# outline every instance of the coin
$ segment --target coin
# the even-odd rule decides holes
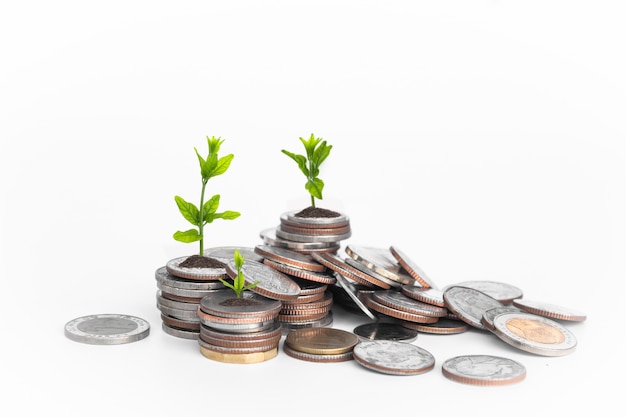
[[[380,274],[371,268],[360,262],[350,257],[344,259],[347,264],[353,268],[360,271],[365,274],[374,278],[378,282],[383,282],[388,289],[392,287],[397,288],[401,286],[401,283],[388,278],[385,276]]]
[[[204,250],[204,256],[228,259],[226,260],[234,259],[234,252],[236,248],[244,258],[252,260],[262,261],[263,257],[255,252],[254,248],[248,247],[225,246],[223,247],[215,247]]]
[[[307,280],[321,283],[326,285],[335,283],[336,279],[333,275],[329,275],[325,273],[315,272],[298,268],[279,262],[274,261],[270,259],[264,259],[263,263],[278,271],[291,277],[293,277]]]
[[[226,353],[210,349],[203,346],[199,346],[201,354],[207,358],[219,362],[233,364],[250,364],[263,362],[276,357],[278,353],[278,347],[271,348],[270,350],[259,352],[235,354],[231,353]]]
[[[437,289],[437,287],[434,283],[419,266],[412,261],[405,253],[395,246],[391,246],[389,249],[391,253],[405,270],[423,287],[428,288],[432,288]]]
[[[351,230],[344,233],[335,234],[313,235],[289,232],[282,229],[282,226],[277,226],[275,230],[276,236],[282,239],[296,242],[307,243],[318,243],[322,242],[327,243],[335,243],[347,239],[351,236]]]
[[[353,360],[353,352],[349,351],[344,353],[334,354],[313,354],[299,351],[290,347],[286,342],[283,346],[284,352],[289,356],[293,358],[310,362],[325,363],[332,363],[349,361]]]
[[[337,225],[342,226],[349,223],[349,217],[338,212],[339,216],[329,217],[301,217],[296,215],[298,211],[289,211],[281,214],[280,218],[299,224],[307,224],[313,227],[332,227]]]
[[[466,323],[460,320],[455,320],[447,318],[440,318],[434,323],[421,323],[402,321],[402,325],[410,329],[413,329],[423,333],[445,335],[462,333],[469,330],[470,326]]]
[[[488,295],[504,304],[509,304],[515,300],[523,296],[522,290],[517,287],[507,283],[503,282],[483,280],[476,280],[472,281],[466,281],[454,284],[454,286],[459,286],[476,289]],[[444,291],[448,288],[447,286]]]
[[[425,316],[438,317],[446,317],[448,313],[447,308],[436,306],[416,300],[405,295],[402,292],[393,290],[377,290],[372,293],[372,299],[379,303],[395,309],[405,311],[413,314],[417,314]]]
[[[465,355],[451,358],[446,360],[442,365],[442,371],[444,376],[454,381],[466,384],[486,386],[498,386],[511,384],[519,382],[526,378],[526,368],[520,363],[511,359],[489,355]]]
[[[360,284],[370,287],[378,287],[386,289],[391,288],[391,285],[377,279],[372,275],[353,267],[346,262],[339,256],[335,254],[312,254],[313,258],[320,263],[339,274]]]
[[[353,357],[356,362],[368,369],[386,374],[395,375],[415,375],[424,373],[433,369],[435,364],[435,358],[430,352],[418,346],[409,343],[387,340],[362,341],[353,349]]]
[[[422,314],[417,314],[397,309],[397,308],[390,307],[380,303],[374,299],[372,295],[364,299],[364,304],[371,309],[383,314],[397,319],[421,323],[433,323],[438,321],[438,317],[426,316]]]
[[[353,331],[359,337],[361,341],[382,340],[388,340],[409,343],[417,339],[418,332],[403,326],[401,324],[388,322],[376,322],[374,323],[368,323],[360,325],[354,328]]]
[[[179,338],[193,340],[197,340],[199,336],[199,331],[195,330],[191,330],[175,328],[170,326],[164,322],[162,322],[162,330],[167,334]]]
[[[167,272],[177,277],[198,280],[219,280],[219,278],[227,278],[224,268],[194,268],[182,267],[179,265],[189,257],[185,256],[172,259],[167,262],[166,265]],[[215,258],[224,263],[227,261],[227,258]]]
[[[275,317],[281,309],[282,305],[280,301],[271,299],[252,292],[245,291],[237,298],[234,293],[229,291],[226,291],[203,297],[199,306],[202,311],[211,314],[223,317],[236,318],[261,318],[264,320]]]
[[[171,287],[183,289],[198,290],[207,290],[225,288],[224,284],[220,281],[202,280],[198,280],[184,279],[173,275],[167,272],[167,268],[164,266],[159,268],[155,272],[155,277],[158,283]]]
[[[493,320],[494,333],[502,340],[510,345],[525,351],[539,355],[548,356],[562,356],[571,353],[575,350],[577,343],[575,336],[567,329],[558,323],[548,318],[530,313],[519,313],[511,312],[497,315]]]
[[[389,249],[354,245],[347,245],[344,251],[354,260],[362,264],[376,273],[385,277],[399,284],[415,284],[416,279],[404,272],[404,271]]]
[[[493,319],[498,315],[502,313],[509,312],[522,312],[523,310],[513,306],[501,306],[503,307],[498,307],[485,310],[481,319],[482,324],[489,330],[493,331],[494,329],[493,323]]]
[[[103,345],[114,345],[134,342],[143,339],[149,335],[150,326],[148,322],[140,318],[128,315],[116,314],[97,314],[76,318],[66,323],[65,328],[65,336],[74,341],[88,344]]]
[[[326,267],[313,259],[312,255],[304,254],[284,248],[276,247],[269,245],[257,245],[254,250],[259,255],[266,259],[268,258],[272,260],[292,267],[315,272],[325,272]]]
[[[266,244],[273,246],[285,248],[297,251],[320,250],[327,250],[332,252],[336,252],[340,246],[338,243],[333,241],[329,242],[298,242],[292,241],[278,237],[276,228],[269,228],[261,231],[260,236]]]
[[[513,305],[525,311],[532,313],[559,320],[580,322],[585,321],[587,317],[585,313],[583,312],[566,307],[554,304],[520,298],[520,299],[513,300]]]
[[[403,294],[407,296],[416,300],[441,307],[445,307],[445,302],[443,296],[443,291],[433,288],[429,288],[419,287],[411,285],[403,285],[400,289]]]
[[[361,300],[357,295],[357,292],[353,285],[345,278],[341,275],[335,272],[335,276],[339,285],[348,295],[359,309],[369,317],[375,321],[376,317]]]
[[[457,286],[447,287],[443,294],[446,306],[455,316],[476,328],[483,330],[487,330],[482,321],[482,317],[484,312],[489,309],[504,306],[499,301],[488,295],[478,290],[472,288]]]
[[[284,274],[268,266],[261,262],[250,260],[244,260],[241,270],[245,280],[245,284],[248,285],[258,282],[258,284],[249,290],[271,299],[280,300],[291,300],[297,298],[300,293],[300,287],[292,280]],[[226,271],[229,276],[234,279],[237,275],[237,269],[233,259],[226,264]]]
[[[328,314],[316,320],[313,320],[301,322],[282,322],[283,331],[283,335],[289,334],[293,330],[307,328],[313,328],[328,327],[332,326],[333,322],[333,314],[331,310]]]
[[[285,342],[289,347],[300,352],[312,354],[341,354],[352,351],[354,347],[359,341],[358,336],[351,332],[345,330],[332,328],[312,328],[308,329],[300,329],[291,331],[286,337]]]

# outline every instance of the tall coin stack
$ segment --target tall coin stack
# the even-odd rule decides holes
[[[197,309],[204,296],[228,289],[219,281],[219,278],[227,279],[228,277],[223,267],[209,268],[190,268],[183,266],[187,256],[170,260],[166,265],[157,269],[155,273],[157,284],[157,308],[161,311],[162,327],[165,333],[181,338],[197,340],[200,332],[200,321],[197,315]]]

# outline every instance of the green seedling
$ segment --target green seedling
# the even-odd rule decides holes
[[[320,138],[316,138],[312,133],[309,139],[299,138],[306,150],[306,156],[299,154],[293,153],[283,149],[282,152],[294,160],[307,179],[305,186],[311,197],[311,206],[315,208],[315,199],[323,200],[322,192],[324,187],[324,182],[318,177],[320,166],[329,155],[333,145],[328,145],[326,140]]]
[[[235,249],[234,254],[234,260],[235,266],[237,270],[237,276],[233,280],[233,284],[232,284],[221,278],[218,279],[226,286],[232,289],[236,294],[237,298],[241,298],[241,294],[245,291],[255,287],[258,285],[259,281],[253,283],[245,286],[245,281],[242,269],[244,261],[244,256],[240,253],[238,249]]]
[[[240,216],[239,212],[229,210],[217,213],[220,201],[220,194],[213,195],[208,201],[204,201],[206,185],[209,179],[225,173],[229,167],[234,155],[230,154],[219,158],[218,153],[224,140],[216,137],[207,138],[209,152],[205,159],[201,156],[196,148],[194,148],[199,161],[202,180],[200,203],[198,207],[179,196],[175,196],[175,200],[180,212],[186,220],[197,228],[184,231],[177,231],[173,236],[174,239],[181,242],[188,243],[199,241],[199,255],[203,257],[204,249],[204,225],[211,223],[216,219],[233,220]]]

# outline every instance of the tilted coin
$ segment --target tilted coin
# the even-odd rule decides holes
[[[219,280],[219,278],[225,279],[227,276],[224,267],[208,268],[192,268],[181,266],[181,264],[189,257],[185,256],[172,259],[167,262],[166,265],[167,272],[178,277],[199,280]],[[228,260],[225,258],[219,258],[213,257],[224,264]]]
[[[182,329],[169,326],[164,322],[162,322],[162,330],[167,334],[176,337],[184,339],[193,340],[197,340],[199,337],[199,331],[195,330]]]
[[[465,332],[469,330],[471,326],[460,320],[455,320],[447,318],[440,318],[434,323],[421,323],[402,321],[402,325],[410,329],[414,329],[422,333],[437,334],[442,335],[457,334]]]
[[[402,292],[393,290],[379,290],[372,293],[372,299],[386,306],[411,313],[427,316],[438,317],[446,317],[448,313],[447,308],[436,306],[416,300],[405,295]]]
[[[414,284],[416,280],[404,271],[400,264],[391,253],[390,249],[355,245],[347,245],[345,251],[352,259],[362,264],[376,273],[400,284]]]
[[[475,280],[473,281],[466,281],[454,284],[454,286],[459,286],[476,289],[488,295],[504,304],[509,304],[515,300],[523,296],[522,290],[513,285],[503,282],[484,280]],[[445,291],[449,286],[443,289]]]
[[[433,288],[437,289],[437,287],[434,283],[419,266],[415,263],[403,252],[399,248],[395,246],[391,246],[389,249],[391,253],[405,270],[423,287],[428,288]]]
[[[171,287],[183,289],[198,290],[207,290],[224,288],[224,284],[220,281],[206,280],[198,280],[184,279],[173,275],[167,272],[167,268],[164,266],[157,269],[155,273],[155,277],[158,283]]]
[[[445,302],[443,296],[443,291],[433,288],[429,288],[419,287],[411,285],[403,285],[400,289],[402,293],[409,297],[419,301],[438,306],[445,307]]]
[[[280,272],[289,276],[321,283],[329,285],[336,283],[336,278],[332,275],[320,272],[315,272],[298,268],[279,262],[274,261],[270,259],[264,259],[263,263]]]
[[[372,341],[364,341],[355,346],[353,352],[353,357],[356,362],[368,369],[382,373],[394,375],[415,375],[424,373],[433,369],[435,364],[435,358],[430,352],[418,346],[408,343],[402,343],[397,341],[383,340],[376,340]]]
[[[264,258],[255,252],[254,248],[248,247],[224,246],[222,247],[215,247],[204,250],[204,256],[214,257],[220,259],[218,258],[222,258],[227,260],[234,259],[234,251],[238,250],[242,256],[246,259],[261,261]]]
[[[352,283],[341,275],[335,272],[335,276],[339,285],[348,295],[359,309],[369,317],[374,320],[377,318],[361,300],[356,293],[357,292]]]
[[[187,320],[178,318],[164,314],[161,315],[162,322],[173,328],[188,330],[195,331],[200,331],[200,324],[199,320]]]
[[[256,253],[264,258],[267,258],[293,267],[316,272],[324,272],[327,268],[318,262],[310,255],[301,253],[284,248],[276,247],[269,245],[257,245],[254,249]]]
[[[183,310],[175,308],[170,307],[157,303],[157,309],[162,313],[168,316],[179,319],[186,320],[192,322],[199,322],[199,319],[197,315],[197,304],[196,306],[196,310]]]
[[[150,327],[149,323],[141,318],[128,315],[116,314],[97,314],[76,318],[66,323],[65,328],[65,336],[74,341],[88,344],[103,345],[114,345],[134,342],[143,339],[149,335]]]
[[[417,339],[418,332],[403,326],[401,324],[388,322],[376,322],[374,323],[368,323],[360,325],[354,328],[353,331],[359,337],[361,341],[382,340],[388,340],[409,343]]]
[[[350,352],[359,341],[358,336],[351,332],[341,329],[321,327],[323,328],[310,328],[293,330],[286,336],[285,343],[291,348],[300,352],[312,354],[340,354]]]
[[[364,272],[361,270],[353,267],[346,262],[339,256],[335,254],[312,254],[312,256],[315,260],[324,265],[329,269],[334,271],[339,274],[360,284],[371,287],[378,287],[386,289],[391,288],[391,285],[374,277],[372,274]]]
[[[390,307],[380,303],[373,298],[373,295],[363,299],[364,304],[368,307],[380,313],[397,319],[421,323],[433,323],[438,321],[438,317],[428,316],[421,314],[417,314],[409,312],[392,307]]]
[[[498,307],[489,309],[484,312],[481,321],[484,326],[489,330],[494,331],[493,320],[497,315],[507,312],[522,312],[523,310],[513,306],[508,305],[506,306]]]
[[[547,317],[560,320],[581,322],[586,320],[587,316],[584,312],[566,307],[554,304],[520,298],[520,299],[513,300],[513,305],[525,311]]]
[[[451,358],[446,360],[442,365],[442,372],[444,376],[454,381],[466,384],[485,386],[497,386],[506,385],[519,382],[525,379],[526,373],[525,367],[520,363],[511,359],[489,355],[465,355]]]
[[[296,299],[300,293],[300,287],[292,280],[284,274],[268,266],[261,262],[250,260],[244,260],[241,270],[243,274],[246,285],[258,284],[250,290],[266,297],[278,300],[289,300]],[[234,279],[237,275],[237,269],[233,259],[226,264],[226,271],[229,276]]]
[[[302,296],[323,293],[328,289],[328,285],[296,277],[292,277],[292,279],[295,283],[299,285],[301,289],[300,294]]]
[[[446,307],[457,317],[474,327],[483,330],[487,330],[482,321],[482,317],[484,312],[489,309],[504,306],[499,301],[488,295],[478,290],[472,288],[456,286],[448,287],[444,292],[444,299],[446,303]]]
[[[401,287],[403,284],[399,282],[380,274],[373,269],[362,263],[350,257],[346,257],[345,261],[348,265],[376,279],[377,282],[381,282],[385,283],[388,288],[392,287],[397,288]]]
[[[500,314],[494,318],[493,323],[494,328],[493,333],[502,340],[510,345],[525,351],[539,355],[548,356],[562,356],[571,353],[575,350],[577,343],[575,336],[569,330],[558,323],[548,318],[530,313],[516,313],[513,312]]]

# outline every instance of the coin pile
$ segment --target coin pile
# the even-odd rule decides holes
[[[203,297],[209,294],[225,291],[227,288],[220,282],[219,278],[227,279],[225,268],[189,268],[181,267],[180,263],[184,261],[186,257],[171,259],[166,265],[157,269],[155,273],[157,284],[157,308],[161,311],[162,327],[165,333],[180,338],[197,340],[200,332],[200,322],[196,311]]]
[[[281,326],[275,319],[282,306],[280,301],[270,299],[252,292],[243,292],[238,299],[231,291],[224,291],[207,297],[203,297],[197,310],[197,314],[200,321],[200,332],[198,340],[201,353],[209,359],[227,363],[254,363],[268,360],[276,356],[278,352],[278,347],[282,334]]]
[[[351,332],[339,329],[324,327],[319,328],[305,328],[292,330],[287,334],[283,345],[283,349],[286,354],[294,358],[311,362],[322,362],[324,363],[349,361],[353,359],[353,351],[359,342],[358,336]]]
[[[290,211],[280,214],[280,224],[274,228],[269,228],[261,231],[260,236],[267,245],[289,249],[293,251],[307,254],[316,253],[336,253],[340,247],[340,242],[351,237],[350,222],[348,216],[336,212],[339,216],[329,217],[308,217],[302,216],[303,212]]]
[[[327,291],[328,287],[336,282],[336,278],[328,272],[325,266],[315,261],[310,254],[303,253],[280,247],[276,247],[269,245],[257,245],[254,250],[259,256],[263,257],[263,264],[271,268],[297,284],[301,288],[298,297],[282,301],[282,308],[276,320],[282,324],[285,333],[294,329],[310,327],[325,327],[331,325],[333,320],[331,309],[333,305],[333,296],[331,292]]]

